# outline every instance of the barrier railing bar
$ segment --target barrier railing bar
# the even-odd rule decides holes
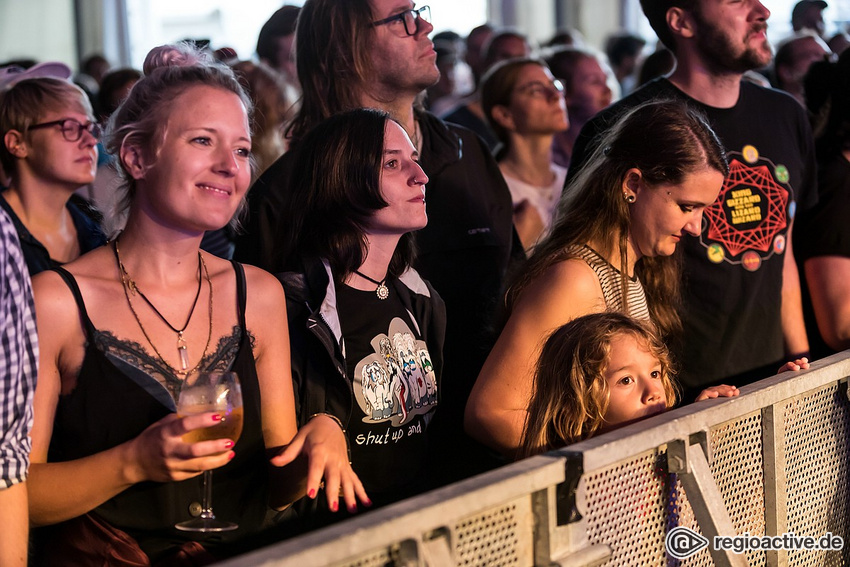
[[[369,553],[405,539],[413,539],[420,543],[423,533],[450,525],[468,516],[532,494],[564,481],[564,460],[547,454],[521,461],[386,507],[320,530],[217,564],[221,567],[236,567],[261,565],[278,567],[291,566],[296,567],[326,565],[338,563],[350,558]],[[347,545],[339,545],[342,539]],[[392,530],[386,528],[391,524]]]
[[[260,566],[273,567],[338,564],[389,550],[395,565],[423,565],[427,555],[436,563],[451,563],[455,558],[454,526],[461,521],[511,503],[529,503],[531,514],[522,522],[534,522],[532,549],[535,565],[597,565],[610,559],[614,552],[603,542],[590,544],[582,485],[564,483],[651,451],[667,450],[671,471],[690,469],[679,473],[687,496],[703,534],[728,535],[734,533],[729,515],[710,470],[710,433],[723,424],[760,412],[765,486],[765,531],[769,534],[784,533],[788,527],[784,408],[788,401],[838,382],[844,383],[850,373],[850,350],[813,363],[810,370],[797,373],[784,373],[743,388],[740,397],[692,404],[554,452],[515,463],[341,523],[219,564],[223,567]],[[746,565],[746,556],[711,556],[718,565]],[[766,553],[768,567],[788,564],[788,553]],[[684,459],[678,469],[674,462],[676,439]],[[575,494],[575,503],[569,502],[570,494]]]
[[[765,510],[765,530],[767,534],[780,534],[788,531],[787,508],[787,479],[785,471],[785,425],[783,405],[774,404],[764,408],[762,413]],[[766,551],[766,567],[779,567],[788,563],[788,555],[786,550]]]
[[[734,534],[735,530],[721,494],[716,484],[703,449],[700,445],[691,446],[687,440],[671,440],[667,447],[668,465],[670,472],[678,474],[703,535],[711,542],[717,536]],[[714,563],[720,567],[749,567],[746,555],[734,553],[730,550],[716,550],[713,545],[708,545]]]

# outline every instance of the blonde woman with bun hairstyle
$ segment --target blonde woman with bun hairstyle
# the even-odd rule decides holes
[[[144,75],[111,118],[106,142],[109,153],[118,156],[124,180],[127,225],[111,242],[56,271],[46,272],[33,280],[41,346],[29,488],[31,523],[51,527],[45,536],[48,564],[181,563],[189,557],[201,564],[256,546],[275,510],[286,507],[304,494],[316,498],[323,480],[329,507],[335,509],[341,494],[348,508],[369,500],[348,462],[346,439],[337,419],[321,412],[296,428],[284,291],[274,276],[252,267],[219,259],[198,249],[204,232],[226,226],[243,201],[251,179],[250,101],[229,68],[206,60],[193,47],[179,45],[154,48],[145,60]],[[186,443],[184,434],[218,424],[221,415],[211,412],[181,418],[175,411],[181,384],[198,372],[236,371],[242,386],[245,425],[239,438]],[[215,512],[240,528],[198,541],[173,526],[197,513],[201,499],[201,472],[214,469]],[[304,466],[285,466],[301,455]]]

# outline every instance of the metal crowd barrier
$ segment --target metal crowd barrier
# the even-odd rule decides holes
[[[740,397],[694,403],[549,454],[531,458],[232,560],[222,566],[338,566],[342,567],[415,566],[675,566],[850,566],[850,545],[840,550],[751,549],[743,553],[714,549],[714,536],[777,536],[788,533],[817,539],[827,533],[847,539],[850,519],[850,484],[848,480],[850,413],[848,395],[850,350],[813,363],[809,371],[783,373],[742,388]],[[712,543],[679,560],[665,549],[665,537],[682,526]]]

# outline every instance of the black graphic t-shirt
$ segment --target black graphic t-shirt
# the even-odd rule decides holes
[[[376,503],[389,503],[426,490],[429,485],[424,475],[428,440],[426,432],[437,404],[437,382],[427,345],[423,342],[420,328],[388,282],[390,293],[386,300],[379,299],[374,291],[361,291],[342,284],[337,286],[337,305],[344,342],[346,369],[352,381],[355,403],[348,427],[353,466],[371,497]]]

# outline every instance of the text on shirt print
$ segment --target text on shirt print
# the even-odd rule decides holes
[[[757,271],[762,263],[776,254],[781,255],[785,249],[787,227],[794,215],[795,209],[787,166],[776,164],[760,155],[756,147],[747,144],[740,152],[727,152],[730,170],[716,201],[705,210],[703,231],[700,236],[700,242],[706,249],[706,255],[711,262],[718,264],[724,262],[740,265],[748,271]]]
[[[368,355],[356,364],[354,376],[354,391],[356,400],[364,415],[362,422],[373,424],[388,420],[394,428],[403,425],[416,416],[426,414],[436,405],[437,399],[436,379],[431,358],[424,341],[415,339],[407,324],[401,318],[394,318],[390,323],[387,334],[378,334],[370,342],[375,352]]]

